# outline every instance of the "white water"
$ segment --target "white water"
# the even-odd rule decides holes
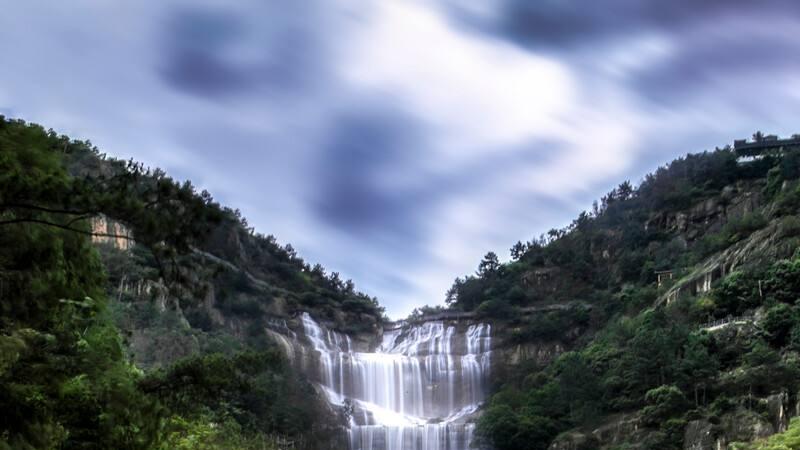
[[[352,410],[349,430],[350,450],[468,450],[474,426],[468,421],[485,397],[491,354],[491,326],[487,324],[470,325],[466,330],[439,321],[401,327],[384,333],[381,345],[373,352],[355,352],[350,337],[323,328],[305,312],[302,317],[304,335],[315,355],[311,359],[304,358],[306,371],[319,382],[332,404],[346,406]]]

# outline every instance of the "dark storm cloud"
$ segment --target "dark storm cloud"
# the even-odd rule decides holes
[[[588,2],[578,0],[544,1],[504,0],[502,4],[500,18],[494,25],[498,31],[525,45],[542,48],[549,47],[590,46],[596,44],[598,39],[609,39],[641,32],[664,31],[674,31],[700,24],[705,24],[724,19],[727,15],[762,17],[769,12],[782,14],[800,10],[800,4],[787,0],[765,1],[743,0],[675,0],[669,1],[643,0],[608,0],[601,2]]]
[[[418,233],[419,216],[435,197],[435,192],[420,192],[414,169],[416,158],[423,157],[417,149],[423,144],[419,139],[419,127],[408,118],[388,111],[372,110],[368,109],[364,111],[349,113],[332,122],[317,171],[314,210],[321,220],[342,231],[355,235],[376,232],[398,235],[410,240],[419,238]]]
[[[446,170],[436,174],[427,174],[423,168],[429,143],[424,141],[425,128],[411,118],[386,106],[377,109],[370,107],[344,114],[331,124],[315,177],[309,180],[314,183],[316,193],[313,209],[320,219],[331,226],[351,235],[363,237],[372,233],[377,233],[403,244],[392,251],[407,253],[410,242],[418,242],[423,238],[421,229],[423,220],[442,199],[454,195],[467,196],[499,183],[515,167],[530,165],[545,165],[557,157],[564,148],[564,143],[553,139],[542,139],[529,142],[520,147],[459,164],[457,170]]]
[[[246,70],[235,65],[224,62],[213,54],[198,49],[177,49],[171,53],[169,63],[162,73],[164,79],[177,89],[203,96],[213,96],[245,91],[252,81],[246,75]]]
[[[265,13],[271,16],[271,23],[257,23],[253,18],[210,7],[179,8],[167,13],[162,40],[164,48],[159,74],[174,89],[202,97],[218,98],[238,94],[252,95],[260,90],[269,95],[286,95],[313,82],[312,75],[324,76],[326,60],[319,34],[320,30],[315,30],[312,23],[304,22],[305,11],[297,5],[289,5],[281,9],[281,15],[271,13],[278,5],[265,4]]]
[[[161,71],[164,80],[176,89],[199,95],[213,96],[243,91],[248,88],[252,81],[248,74],[248,68],[241,64],[225,60],[225,52],[244,36],[243,25],[238,17],[223,11],[215,10],[187,9],[183,8],[172,12],[166,22],[165,39],[165,61]]]
[[[765,33],[759,24],[744,25],[734,33],[728,28],[714,27],[702,28],[675,38],[676,42],[672,54],[656,64],[650,65],[631,75],[632,85],[650,99],[663,103],[678,103],[698,94],[703,89],[720,84],[735,82],[747,84],[748,80],[768,77],[787,71],[797,71],[799,63],[797,56],[800,52],[800,40],[787,40],[784,36],[770,32]],[[757,90],[749,92],[745,89],[740,92],[742,98],[761,95]]]

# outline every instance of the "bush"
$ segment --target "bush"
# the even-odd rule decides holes
[[[730,274],[722,280],[712,292],[711,296],[717,307],[714,316],[721,317],[728,315],[738,315],[747,309],[760,305],[760,299],[758,293],[758,284],[751,274],[738,271]]]
[[[785,260],[779,261],[773,265],[766,275],[766,279],[762,282],[762,287],[769,297],[777,301],[785,303],[793,303],[800,298],[800,257],[796,257],[790,260]]]
[[[479,315],[486,317],[502,319],[513,317],[515,308],[506,301],[504,299],[492,298],[481,303],[478,307],[476,311]]]
[[[780,355],[772,349],[762,340],[756,340],[753,344],[749,353],[743,356],[745,363],[750,367],[769,366],[777,364],[780,360]]]
[[[505,296],[507,300],[511,305],[520,306],[524,304],[526,300],[526,296],[525,292],[520,285],[515,285],[510,289],[508,290]]]
[[[683,392],[677,387],[673,385],[664,385],[648,391],[645,395],[645,400],[648,405],[642,410],[642,418],[645,423],[651,425],[656,425],[662,423],[667,419],[682,411],[684,407],[688,404]]]
[[[780,214],[796,214],[800,209],[800,184],[794,188],[782,194],[779,198],[777,212]]]
[[[773,345],[777,347],[782,347],[786,344],[792,330],[796,325],[798,321],[796,311],[791,307],[785,304],[778,304],[768,309],[761,323],[761,328],[765,331],[768,341]]]
[[[538,415],[528,415],[516,412],[507,405],[494,405],[489,407],[479,421],[476,430],[476,434],[479,442],[487,444],[491,443],[496,450],[544,450],[548,448],[550,442],[556,435],[557,429],[552,420]]]

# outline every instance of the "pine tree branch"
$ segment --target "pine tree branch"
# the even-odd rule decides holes
[[[129,240],[135,240],[130,236],[107,233],[97,233],[74,228],[67,225],[60,224],[38,219],[28,218],[23,218],[21,219],[16,219],[0,221],[0,226],[8,225],[29,223],[43,225],[57,228],[77,233],[95,237],[119,238]]]
[[[93,214],[99,214],[101,211],[93,210],[78,210],[62,209],[52,208],[36,205],[16,203],[12,203],[8,204],[0,204],[0,210],[13,209],[24,209],[56,214],[84,215]]]

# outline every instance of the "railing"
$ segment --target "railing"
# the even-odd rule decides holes
[[[426,314],[416,318],[386,323],[384,327],[386,331],[399,329],[408,324],[415,324],[432,321],[445,320],[451,320],[472,319],[478,317],[477,313],[473,311],[445,311],[432,314]],[[521,314],[529,314],[539,312],[546,312],[564,310],[576,306],[582,306],[586,308],[591,309],[593,305],[579,301],[558,304],[523,307],[516,309]]]
[[[720,327],[733,323],[749,323],[754,322],[754,316],[742,316],[732,317],[728,317],[708,322],[699,328],[707,330],[710,329]]]

